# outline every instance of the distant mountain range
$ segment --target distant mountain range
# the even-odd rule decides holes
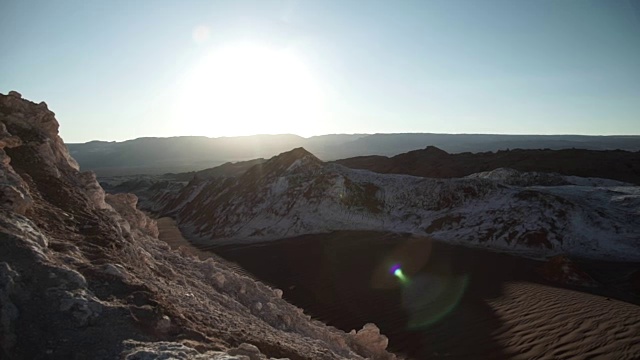
[[[268,158],[293,148],[304,147],[322,160],[327,161],[367,155],[391,156],[433,145],[449,153],[482,152],[512,149],[568,149],[615,150],[640,151],[640,136],[530,135],[441,134],[419,133],[408,133],[406,134],[379,134],[327,135],[305,138],[294,135],[257,135],[253,136],[212,138],[196,136],[191,137],[143,138],[121,142],[94,141],[80,144],[67,144],[71,154],[78,162],[83,170],[91,170],[102,176],[198,171],[232,161],[241,161],[260,158]]]

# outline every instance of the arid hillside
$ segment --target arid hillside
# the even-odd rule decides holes
[[[449,243],[506,252],[539,259],[561,254],[583,258],[638,261],[640,257],[637,241],[640,237],[640,223],[636,214],[640,205],[640,186],[613,180],[562,175],[551,173],[523,172],[503,168],[459,178],[437,179],[398,174],[384,174],[348,168],[339,164],[323,162],[303,148],[296,148],[253,166],[240,175],[229,177],[193,178],[189,183],[161,182],[147,185],[145,205],[153,211],[174,217],[188,238],[201,244],[212,245],[223,243],[237,244],[275,240],[297,236],[343,230],[407,233]]]

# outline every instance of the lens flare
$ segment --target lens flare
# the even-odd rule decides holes
[[[401,306],[408,316],[407,328],[413,330],[424,330],[442,321],[457,309],[465,294],[470,281],[470,276],[459,263],[461,259],[457,257],[455,251],[443,245],[439,249],[432,239],[417,237],[410,237],[401,242],[385,255],[373,272],[371,279],[371,287],[375,289],[392,290],[400,291],[401,299]]]
[[[432,245],[432,240],[428,238],[411,236],[404,238],[399,238],[396,245],[386,253],[372,273],[371,280],[371,287],[375,289],[395,289],[406,286],[412,279],[414,275],[421,271],[429,262]],[[400,272],[396,272],[399,268]]]
[[[468,275],[434,274],[424,273],[417,276],[409,283],[402,287],[403,304],[404,308],[408,311],[410,318],[408,325],[410,329],[414,329],[425,328],[440,321],[457,308],[466,290],[469,280]]]
[[[399,279],[402,284],[406,284],[408,281],[408,279],[403,272],[400,265],[398,264],[391,266],[390,272]]]

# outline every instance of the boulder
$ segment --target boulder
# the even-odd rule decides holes
[[[364,325],[362,329],[358,331],[352,330],[350,334],[353,343],[358,351],[358,353],[368,358],[375,359],[395,359],[395,357],[387,352],[386,349],[388,345],[388,338],[380,333],[379,327],[372,323],[368,323]]]
[[[243,343],[236,348],[227,351],[231,355],[240,355],[247,356],[249,360],[264,360],[268,358],[262,354],[258,348],[254,345],[246,343]]]

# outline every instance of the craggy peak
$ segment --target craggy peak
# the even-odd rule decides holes
[[[281,153],[273,158],[272,161],[277,162],[281,164],[291,164],[296,161],[300,160],[305,161],[309,161],[319,163],[321,162],[317,157],[308,151],[301,147],[298,147],[286,152]]]

